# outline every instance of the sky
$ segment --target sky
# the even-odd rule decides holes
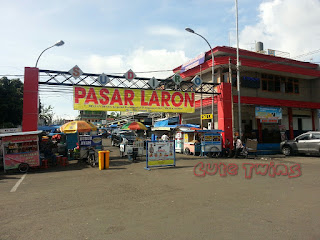
[[[198,36],[184,30],[187,26],[206,38],[212,47],[219,46],[236,46],[236,35],[235,0],[229,0],[117,0],[54,0],[50,1],[30,0],[0,0],[0,20],[1,38],[0,77],[6,76],[10,79],[19,78],[23,81],[24,67],[34,67],[37,59],[42,51],[61,39],[66,43],[62,46],[51,48],[43,54],[39,60],[38,68],[62,71],[69,71],[73,66],[77,65],[86,73],[122,75],[130,69],[137,73],[137,77],[148,77],[165,78],[171,75],[173,69],[204,52],[209,50],[207,43]],[[301,61],[314,62],[320,64],[320,0],[238,0],[239,32],[239,48],[255,51],[255,42],[262,41],[265,49],[272,49],[289,54],[291,58]],[[73,92],[53,92],[49,90],[40,89],[39,95],[42,103],[45,107],[51,105],[56,118],[74,119],[78,115],[78,111],[73,110]],[[149,73],[139,73],[151,71],[158,71]]]

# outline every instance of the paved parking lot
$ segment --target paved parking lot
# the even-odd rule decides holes
[[[320,157],[303,157],[251,159],[216,159],[193,157],[177,154],[177,167],[159,168],[148,171],[144,169],[145,161],[130,164],[126,159],[116,159],[118,148],[108,147],[112,151],[110,169],[101,171],[73,161],[68,167],[59,167],[34,171],[27,174],[0,174],[0,240],[29,239],[140,239],[291,239],[320,239]],[[255,172],[256,163],[266,164],[270,167],[282,163],[288,167],[289,173],[285,175],[274,175],[270,172],[263,176]],[[214,174],[214,168],[205,170],[200,162],[219,166],[223,169]],[[15,186],[20,179],[20,185],[13,191]],[[225,173],[222,166],[229,166]],[[251,178],[247,178],[250,174],[250,167],[252,171]],[[194,174],[201,175],[207,174],[203,178]]]

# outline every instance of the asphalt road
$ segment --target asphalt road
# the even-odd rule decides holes
[[[0,240],[30,239],[34,240],[67,239],[138,239],[256,239],[320,239],[320,157],[303,157],[251,159],[220,159],[202,158],[177,154],[177,167],[159,168],[147,171],[143,160],[131,164],[125,159],[117,159],[118,148],[108,147],[111,151],[110,169],[101,171],[73,161],[66,167],[57,167],[46,170],[34,170],[27,174],[0,174]],[[282,163],[293,170],[288,175],[272,176],[272,172],[264,176],[256,174],[253,168],[251,179],[245,178],[250,176],[250,167],[257,163],[272,165]],[[207,171],[213,175],[200,176],[205,173],[199,162],[229,165],[226,177],[223,170],[214,174],[214,169]],[[20,179],[20,185],[14,188]],[[244,162],[246,167],[247,173],[243,167]],[[298,177],[293,176],[302,174]]]

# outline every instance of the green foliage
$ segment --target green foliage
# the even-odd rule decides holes
[[[18,79],[9,79],[6,77],[0,78],[0,128],[7,128],[16,127],[22,124],[23,104],[23,83]]]
[[[39,119],[43,121],[45,125],[51,125],[53,121],[53,117],[54,115],[53,111],[53,107],[50,105],[46,107],[41,105],[39,116]]]

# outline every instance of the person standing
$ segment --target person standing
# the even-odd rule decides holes
[[[231,152],[231,144],[229,140],[230,139],[226,139],[226,141],[224,147],[224,155],[225,157],[229,157]]]
[[[165,134],[163,134],[161,138],[162,141],[169,141],[169,137]]]
[[[239,156],[241,151],[242,151],[243,147],[242,141],[241,140],[239,136],[238,136],[236,141],[235,144],[235,158],[237,158]]]

